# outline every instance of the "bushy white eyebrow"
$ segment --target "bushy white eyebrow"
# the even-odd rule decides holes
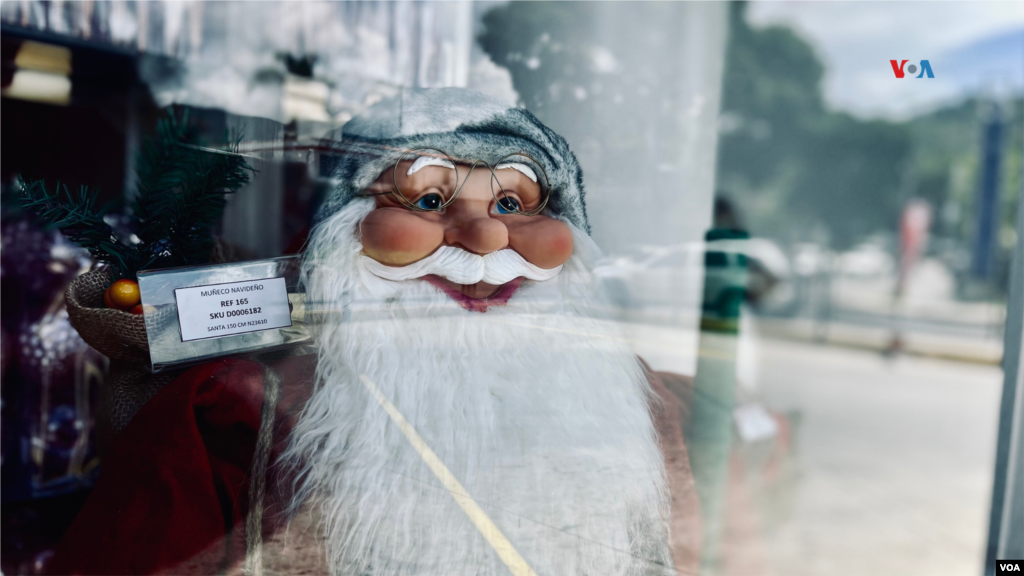
[[[407,176],[410,176],[421,169],[427,166],[439,166],[454,169],[454,165],[449,160],[428,156],[419,156],[410,167],[407,172]],[[511,169],[519,171],[536,184],[538,180],[536,174],[529,166],[521,163],[507,162],[498,165],[494,170]]]
[[[449,160],[428,156],[419,156],[408,169],[407,176],[410,176],[421,169],[427,166],[440,166],[455,169],[454,165]]]
[[[509,162],[500,164],[494,170],[511,169],[516,170],[527,176],[532,181],[537,184],[538,180],[535,172],[527,165],[520,163]]]

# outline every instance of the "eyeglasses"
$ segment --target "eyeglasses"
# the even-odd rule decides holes
[[[441,212],[458,198],[470,175],[479,166],[486,166],[491,172],[490,184],[492,195],[504,213],[511,213],[532,216],[542,212],[549,200],[549,181],[546,173],[540,163],[526,153],[520,152],[507,155],[492,166],[483,160],[473,160],[465,177],[460,184],[458,164],[450,155],[439,149],[427,147],[419,147],[406,150],[398,159],[393,168],[393,177],[394,187],[389,192],[370,193],[363,196],[375,196],[385,194],[390,194],[405,207],[411,210],[421,212]],[[422,205],[412,202],[398,187],[398,166],[405,160],[422,158],[435,159],[424,164],[431,165],[442,165],[455,170],[455,186],[452,195],[437,205]],[[508,193],[509,181],[502,185],[501,178],[497,172],[504,169],[517,170],[536,182],[539,189],[539,198],[522,198],[522,203]],[[522,209],[524,205],[528,206],[533,204],[537,205],[529,210]],[[539,180],[539,176],[543,176],[543,184]]]

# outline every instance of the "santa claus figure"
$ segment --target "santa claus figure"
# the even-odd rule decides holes
[[[608,319],[591,272],[599,251],[589,238],[581,171],[566,142],[526,111],[463,89],[406,91],[347,123],[337,141],[336,185],[309,237],[303,267],[308,316],[317,318],[315,354],[262,367],[249,360],[224,360],[192,369],[153,398],[132,421],[108,459],[95,493],[58,553],[56,571],[119,573],[206,573],[230,571],[348,575],[621,575],[693,573],[698,559],[696,501],[680,427],[681,403],[638,358]],[[252,498],[266,489],[266,501]]]

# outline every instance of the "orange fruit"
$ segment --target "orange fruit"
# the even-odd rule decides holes
[[[104,291],[103,296],[103,300],[106,307],[112,309],[118,309],[111,301],[109,295],[109,289]]]
[[[140,291],[138,284],[132,280],[122,279],[114,282],[107,290],[110,302],[117,308],[126,311],[141,303]]]
[[[140,303],[131,309],[130,313],[136,315],[140,315],[144,314],[143,307]]]

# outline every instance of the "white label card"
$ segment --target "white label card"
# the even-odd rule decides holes
[[[286,283],[283,277],[175,289],[175,294],[182,342],[288,327],[292,325]]]

